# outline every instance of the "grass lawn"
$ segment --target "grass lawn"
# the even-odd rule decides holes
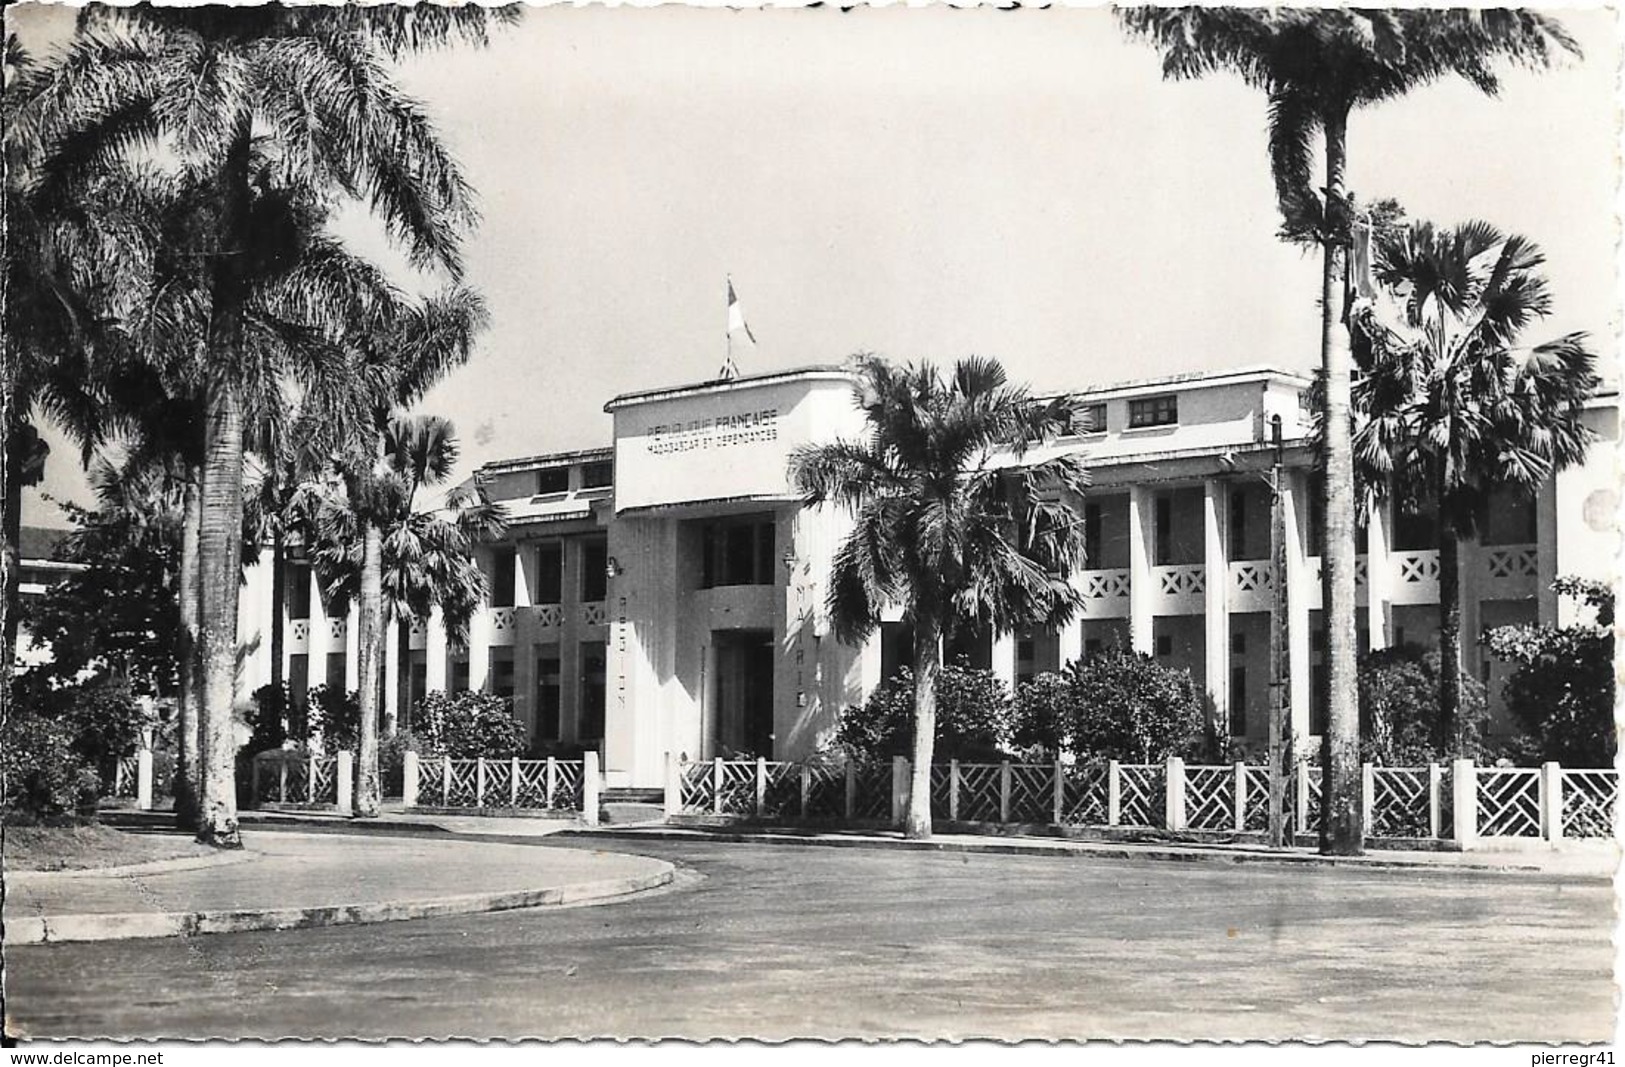
[[[173,858],[212,855],[215,850],[192,839],[190,835],[178,833],[129,833],[98,825],[6,825],[4,829],[3,856],[6,869],[14,871],[37,870],[77,870],[128,865]]]

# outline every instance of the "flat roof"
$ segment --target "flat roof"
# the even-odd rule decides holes
[[[528,469],[541,469],[568,465],[579,462],[591,462],[612,460],[614,451],[612,445],[594,448],[547,453],[517,458],[494,460],[482,465],[478,470],[483,473],[500,473]]]
[[[852,370],[839,365],[810,365],[784,370],[632,392],[619,395],[605,404],[604,411],[612,412],[622,407],[711,391],[724,391],[782,380],[803,379],[830,379],[853,380]]]

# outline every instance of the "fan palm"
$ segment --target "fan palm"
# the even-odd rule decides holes
[[[252,275],[265,257],[278,255],[278,231],[256,210],[255,153],[270,163],[273,186],[304,185],[366,202],[417,265],[458,272],[460,235],[474,220],[471,193],[422,110],[394,87],[384,63],[405,51],[462,39],[483,41],[492,22],[518,17],[514,9],[370,6],[128,7],[90,6],[81,14],[80,32],[39,93],[18,113],[16,126],[44,160],[37,188],[48,201],[71,200],[76,183],[114,159],[160,149],[197,181],[204,323],[200,383],[205,405],[200,535],[200,654],[204,688],[201,838],[225,847],[240,845],[235,810],[232,726],[237,610],[237,539],[241,528],[246,399],[288,373],[286,339],[251,303]],[[319,288],[303,295],[320,301]]]
[[[1061,625],[1080,607],[1067,578],[1083,561],[1083,536],[1070,502],[1087,481],[1080,461],[1065,455],[1027,464],[1027,450],[1069,431],[1076,404],[1067,396],[1039,403],[1009,381],[998,362],[980,357],[959,361],[947,380],[930,364],[897,368],[875,355],[856,360],[856,398],[869,426],[869,439],[799,447],[790,458],[791,479],[808,506],[832,505],[850,510],[855,524],[834,558],[826,604],[838,639],[861,642],[879,623],[883,608],[900,603],[913,627],[914,729],[912,782],[905,829],[911,838],[931,835],[930,778],[935,732],[935,690],[945,641],[965,623],[1001,632],[1026,624]]]
[[[1582,406],[1598,385],[1584,333],[1571,333],[1530,348],[1518,343],[1526,328],[1549,313],[1551,300],[1539,248],[1519,235],[1505,235],[1485,222],[1470,222],[1445,231],[1421,221],[1378,240],[1372,252],[1374,289],[1360,295],[1351,307],[1355,360],[1362,374],[1352,390],[1356,425],[1353,447],[1357,476],[1379,498],[1392,496],[1407,510],[1436,507],[1439,527],[1441,685],[1439,743],[1457,748],[1461,694],[1460,541],[1476,536],[1485,521],[1492,493],[1507,489],[1529,497],[1557,471],[1582,460],[1591,437],[1582,420]]]
[[[1499,80],[1491,65],[1498,58],[1536,67],[1551,64],[1560,49],[1577,55],[1580,50],[1555,18],[1521,9],[1377,10],[1314,8],[1134,7],[1118,11],[1128,33],[1149,41],[1162,53],[1165,78],[1193,78],[1220,71],[1231,71],[1268,96],[1268,150],[1286,240],[1317,242],[1322,249],[1321,358],[1324,386],[1326,496],[1323,555],[1326,572],[1330,702],[1330,722],[1325,745],[1326,779],[1322,851],[1358,854],[1363,848],[1355,662],[1355,504],[1350,422],[1351,359],[1344,324],[1345,254],[1350,237],[1344,179],[1348,119],[1354,110],[1390,100],[1447,76],[1459,76],[1489,95],[1498,92]],[[1318,131],[1324,140],[1324,185],[1315,191],[1312,140]]]

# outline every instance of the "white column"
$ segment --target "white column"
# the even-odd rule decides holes
[[[391,736],[397,731],[401,716],[400,676],[406,657],[406,650],[401,639],[401,626],[399,618],[392,618],[384,630],[384,661],[382,666],[384,675],[384,702],[381,714],[384,736]]]
[[[447,691],[447,670],[448,640],[444,617],[440,608],[432,607],[426,630],[425,641],[426,675],[425,686],[427,692]]]
[[[319,583],[313,566],[309,568],[310,596],[309,632],[307,661],[308,667],[308,685],[313,686],[325,684],[327,656],[332,648],[329,619]]]
[[[532,591],[534,582],[535,556],[535,547],[533,543],[519,542],[514,545],[514,590],[513,603],[516,610],[531,607],[534,603]]]
[[[990,668],[995,677],[1001,681],[1009,691],[1014,692],[1016,680],[1016,637],[1013,631],[991,636],[990,641]]]
[[[1153,550],[1155,511],[1152,491],[1143,486],[1130,486],[1128,497],[1128,523],[1130,570],[1130,634],[1132,649],[1149,655],[1153,649],[1151,554]]]
[[[1292,471],[1283,475],[1283,507],[1286,536],[1287,645],[1290,679],[1288,695],[1293,736],[1301,741],[1309,735],[1310,683],[1310,598],[1314,576],[1308,565],[1307,524],[1307,480],[1302,472]]]
[[[1083,622],[1081,615],[1076,615],[1059,630],[1057,635],[1058,645],[1057,666],[1062,668],[1082,658]]]
[[[1560,600],[1551,587],[1559,576],[1557,501],[1557,486],[1555,476],[1541,486],[1535,495],[1536,518],[1537,586],[1538,622],[1548,625],[1559,625],[1560,621]]]
[[[355,691],[359,689],[360,683],[359,658],[359,602],[351,602],[346,623],[345,650],[345,687],[347,691]]]
[[[482,692],[487,686],[490,662],[491,608],[488,600],[479,605],[470,621],[467,653],[469,665],[468,687],[471,692]],[[488,556],[481,554],[480,565],[489,583],[491,569]]]
[[[1392,503],[1384,500],[1372,500],[1367,523],[1367,616],[1369,648],[1373,651],[1389,647],[1392,641],[1391,577],[1390,548],[1392,540]]]
[[[1204,484],[1204,553],[1205,587],[1204,603],[1205,625],[1204,642],[1206,687],[1213,704],[1214,725],[1220,737],[1228,736],[1229,710],[1229,614],[1227,601],[1228,575],[1227,527],[1226,518],[1228,496],[1226,483],[1209,478]]]

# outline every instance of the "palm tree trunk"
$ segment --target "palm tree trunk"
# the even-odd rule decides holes
[[[238,603],[242,526],[243,418],[239,400],[229,384],[213,388],[205,428],[205,452],[201,506],[200,577],[201,618],[199,641],[203,681],[200,732],[201,805],[198,840],[223,848],[241,848],[236,807],[235,778],[236,733],[234,716]]]
[[[17,425],[7,426],[7,469],[5,473],[4,513],[4,609],[3,646],[0,650],[8,682],[14,661],[19,624],[18,615],[20,584],[20,521],[22,477],[18,460],[19,449],[13,440],[19,436]],[[14,419],[15,413],[8,402],[6,413]]]
[[[1438,741],[1443,751],[1457,757],[1462,756],[1461,745],[1460,713],[1462,686],[1461,656],[1460,558],[1458,537],[1447,525],[1441,524],[1439,547],[1439,634],[1440,676]]]
[[[174,777],[174,805],[178,824],[182,829],[198,830],[199,796],[199,724],[202,688],[198,640],[200,612],[201,467],[190,460],[185,468],[180,569],[176,584],[180,613],[177,653],[179,659],[176,734],[176,769]]]
[[[1322,551],[1327,591],[1325,616],[1329,665],[1329,718],[1324,748],[1324,776],[1321,851],[1326,854],[1355,855],[1363,853],[1364,838],[1355,667],[1356,638],[1355,507],[1351,431],[1351,351],[1343,313],[1345,253],[1342,232],[1347,111],[1327,116],[1325,125],[1328,235],[1323,246],[1322,310],[1322,356],[1326,382],[1324,547]]]
[[[378,755],[379,695],[381,681],[381,656],[383,648],[381,573],[382,532],[376,522],[369,519],[364,524],[358,618],[359,690],[358,694],[360,722],[353,809],[357,817],[375,817],[379,814],[380,790]]]
[[[286,549],[284,533],[279,524],[273,529],[271,581],[271,621],[270,651],[271,663],[270,683],[279,701],[284,680],[285,624],[286,586],[287,582],[286,565]]]
[[[934,611],[920,611],[915,616],[914,681],[914,729],[911,785],[905,820],[905,836],[910,839],[928,839],[932,833],[930,794],[931,769],[933,760],[936,717],[936,689],[942,657],[941,624]]]

